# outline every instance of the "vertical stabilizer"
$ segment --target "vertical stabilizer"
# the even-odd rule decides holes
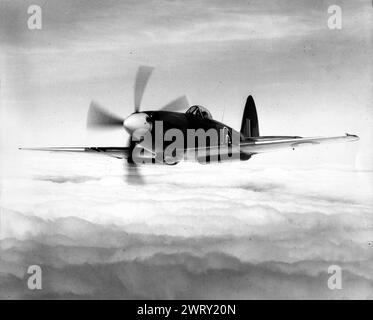
[[[259,127],[257,113],[255,103],[253,97],[249,95],[246,102],[244,111],[242,119],[241,128],[240,132],[244,138],[253,137],[258,137],[259,135]]]

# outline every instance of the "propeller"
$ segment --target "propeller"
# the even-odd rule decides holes
[[[127,145],[131,148],[130,149],[129,158],[128,158],[126,163],[123,163],[123,166],[126,173],[124,178],[127,183],[135,185],[142,185],[144,184],[144,180],[140,172],[138,167],[133,161],[132,156],[132,152],[136,144],[132,139],[132,137],[129,137]]]
[[[139,112],[142,99],[146,86],[152,73],[154,69],[153,67],[145,66],[140,66],[137,72],[134,89],[134,112]]]
[[[125,180],[128,184],[137,185],[144,185],[145,183],[144,179],[140,172],[140,170],[136,164],[130,163],[124,163],[124,169],[126,173],[125,176]]]
[[[185,109],[189,107],[189,102],[186,96],[184,95],[170,102],[158,110],[165,111],[177,111]]]
[[[87,119],[87,127],[91,129],[91,128],[102,129],[110,129],[116,127],[122,127],[124,119],[106,110],[102,107],[96,102],[92,101],[89,108]]]
[[[130,135],[128,145],[130,149],[130,156],[137,142],[132,138],[136,131],[142,133],[145,131],[150,130],[151,126],[149,117],[144,113],[140,113],[140,108],[145,89],[154,68],[147,66],[140,66],[138,69],[135,80],[134,89],[134,112],[126,118],[117,115],[107,110],[93,100],[90,105],[87,117],[87,128],[92,129],[101,129],[124,128]],[[131,183],[142,184],[144,183],[142,176],[140,174],[138,169],[131,156],[127,160],[126,169],[127,171],[126,180]],[[187,97],[183,95],[163,106],[158,110],[167,111],[179,111],[189,107],[189,103]]]

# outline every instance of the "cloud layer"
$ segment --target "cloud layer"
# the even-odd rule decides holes
[[[215,299],[298,298],[354,298],[373,299],[373,244],[372,231],[373,227],[371,186],[372,172],[362,172],[340,168],[295,169],[280,167],[272,168],[261,166],[256,162],[203,166],[185,163],[175,167],[144,167],[142,171],[147,182],[146,186],[126,185],[121,174],[121,166],[117,161],[103,159],[93,163],[85,158],[64,156],[55,157],[53,163],[43,156],[29,157],[19,173],[3,180],[1,219],[0,298],[91,298],[144,299],[207,298]],[[32,264],[41,265],[43,272],[43,290],[36,292],[27,289],[27,267]],[[335,264],[343,269],[343,290],[329,290],[327,286],[328,267]]]

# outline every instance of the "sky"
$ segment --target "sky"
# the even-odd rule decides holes
[[[373,299],[372,260],[373,158],[372,93],[372,13],[370,1],[253,1],[129,1],[125,0],[37,1],[0,0],[0,154],[1,169],[0,220],[0,298],[119,298],[178,298],[245,299],[270,298]],[[247,95],[253,94],[257,107],[261,135],[297,135],[306,136],[358,134],[360,142],[329,145],[255,156],[248,161],[206,166],[192,163],[140,168],[146,182],[143,186],[127,184],[123,176],[123,162],[106,157],[41,153],[22,153],[16,149],[21,146],[122,146],[127,139],[124,129],[111,132],[87,132],[85,123],[88,107],[93,99],[117,114],[125,116],[133,111],[133,83],[139,64],[156,67],[143,98],[143,109],[156,109],[184,93],[192,104],[201,104],[208,108],[214,117],[238,129]],[[28,291],[26,268],[32,264],[41,265],[43,272],[43,291]],[[343,271],[343,290],[329,290],[327,286],[329,265],[340,265]],[[42,6],[42,30],[28,30],[27,9],[32,3]],[[327,25],[329,6],[335,4],[342,7],[342,30],[330,30]]]
[[[86,132],[85,123],[89,103],[94,99],[113,112],[125,116],[133,111],[133,86],[135,74],[139,65],[150,65],[156,68],[144,96],[143,109],[155,109],[185,93],[192,104],[205,105],[217,120],[222,120],[238,130],[247,94],[252,94],[256,101],[262,135],[295,135],[312,136],[351,133],[361,136],[358,147],[339,147],[326,150],[329,160],[363,168],[371,168],[372,119],[371,38],[372,20],[369,1],[214,1],[44,1],[3,1],[1,5],[0,48],[3,146],[40,146],[123,145],[125,132],[120,130],[107,133]],[[42,30],[27,29],[27,5],[39,3],[42,8]],[[327,25],[328,6],[336,3],[342,7],[342,30],[330,30]],[[305,157],[312,158],[312,152]]]

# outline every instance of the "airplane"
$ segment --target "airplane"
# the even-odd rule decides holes
[[[158,110],[140,111],[141,102],[146,86],[154,68],[147,66],[140,66],[136,74],[134,90],[134,112],[125,118],[116,115],[108,111],[93,101],[90,105],[87,118],[87,129],[104,129],[123,128],[129,135],[128,147],[110,147],[106,146],[90,147],[59,147],[37,148],[19,148],[23,150],[32,150],[58,152],[73,152],[96,153],[126,160],[129,167],[134,167],[136,172],[136,165],[147,163],[154,163],[172,165],[186,159],[191,159],[189,155],[192,150],[192,160],[202,163],[221,162],[234,158],[243,161],[249,160],[253,156],[261,153],[286,149],[294,149],[302,146],[336,142],[349,142],[359,140],[358,135],[348,134],[341,136],[317,137],[285,136],[260,136],[257,112],[253,97],[250,94],[247,98],[243,113],[240,131],[236,131],[232,127],[213,119],[212,115],[205,107],[198,105],[190,106],[186,96],[179,97]],[[219,133],[217,140],[210,140],[201,145],[196,145],[189,146],[186,140],[190,131],[195,132],[201,129],[205,132],[211,129]],[[166,153],[166,148],[172,144],[173,139],[165,139],[167,131],[175,129],[181,132],[184,138],[182,145],[176,151],[179,156],[175,157],[175,149],[172,155]],[[161,144],[155,143],[157,133],[157,123],[162,125]],[[227,150],[229,157],[221,157],[222,150]],[[143,139],[148,133],[151,139]],[[136,159],[134,159],[135,150],[137,150]],[[179,112],[186,109],[186,112]]]

